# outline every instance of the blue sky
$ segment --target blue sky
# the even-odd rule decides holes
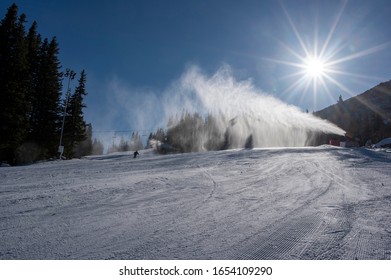
[[[60,59],[64,68],[68,67],[78,72],[85,68],[87,75],[87,89],[89,94],[86,100],[88,107],[85,111],[87,121],[92,123],[96,131],[111,130],[138,130],[146,132],[155,128],[153,116],[148,122],[130,121],[132,109],[155,106],[150,115],[156,114],[156,118],[160,118],[159,96],[164,93],[194,64],[207,76],[212,75],[224,65],[229,65],[233,76],[237,81],[250,80],[254,87],[285,102],[311,111],[321,109],[335,103],[340,94],[345,100],[391,78],[391,2],[387,0],[316,1],[304,0],[277,1],[273,0],[243,0],[239,1],[205,0],[192,1],[170,0],[165,1],[99,0],[95,1],[75,0],[62,1],[22,0],[16,2],[20,12],[27,14],[28,26],[34,20],[38,22],[38,31],[45,37],[57,36],[60,47]],[[306,61],[309,56],[316,57],[323,62],[322,72],[315,77],[307,71]],[[14,1],[4,0],[0,2],[1,19],[5,14],[7,9]]]

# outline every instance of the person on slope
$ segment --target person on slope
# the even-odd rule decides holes
[[[136,157],[140,155],[139,154],[138,151],[135,151],[134,154],[134,158],[138,158]]]

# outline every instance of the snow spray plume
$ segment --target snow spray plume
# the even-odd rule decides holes
[[[344,131],[338,127],[326,121],[307,113],[301,112],[297,107],[286,104],[279,100],[256,89],[250,81],[236,81],[233,77],[229,66],[223,66],[213,76],[207,77],[196,67],[191,67],[171,89],[165,92],[165,105],[166,119],[173,114],[184,110],[190,113],[198,113],[204,116],[209,116],[205,121],[213,119],[213,125],[199,127],[199,118],[193,116],[193,130],[199,128],[197,133],[182,133],[177,141],[191,143],[190,151],[202,151],[217,148],[211,142],[221,143],[224,147],[219,148],[270,147],[306,146],[310,136],[317,132],[340,135],[345,135]],[[181,122],[177,118],[170,120],[169,131],[177,131]]]

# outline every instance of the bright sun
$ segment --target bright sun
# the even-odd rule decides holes
[[[287,54],[292,55],[291,59],[287,60],[264,58],[266,60],[296,68],[292,73],[284,76],[280,79],[287,79],[291,82],[282,93],[298,92],[301,96],[300,100],[303,100],[306,93],[311,92],[313,96],[314,108],[316,108],[316,104],[318,93],[323,93],[328,95],[331,101],[335,100],[335,94],[336,88],[351,95],[355,94],[339,80],[342,76],[360,79],[367,77],[362,75],[344,71],[343,63],[361,58],[389,48],[391,43],[387,42],[362,50],[351,52],[350,47],[347,55],[344,55],[346,49],[349,44],[342,43],[340,38],[335,39],[337,27],[342,17],[348,1],[342,1],[339,9],[336,15],[328,33],[318,34],[317,29],[313,40],[313,44],[310,44],[307,37],[307,33],[300,33],[285,7],[281,5],[287,20],[296,38],[296,40],[288,44],[281,41],[278,42],[285,50]],[[299,46],[296,50],[291,46]]]
[[[317,58],[310,57],[306,59],[305,64],[305,71],[307,75],[308,76],[312,78],[318,78],[323,77],[326,71],[326,67],[325,63],[321,60]]]

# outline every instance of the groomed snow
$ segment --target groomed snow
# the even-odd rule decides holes
[[[348,149],[324,146],[311,148],[237,150],[190,154],[154,155],[150,152],[141,152],[141,158],[133,159],[130,153],[91,157],[79,160],[46,162],[27,166],[0,168],[0,259],[7,259],[374,259],[391,259],[391,153],[379,152],[363,149]]]

